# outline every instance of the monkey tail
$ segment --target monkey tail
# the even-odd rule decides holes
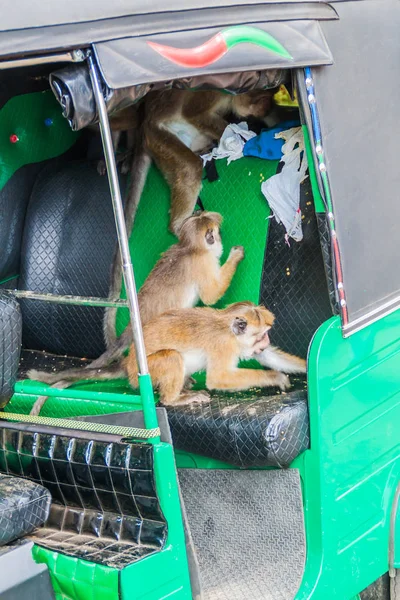
[[[29,379],[43,382],[49,384],[52,388],[63,389],[68,388],[73,382],[80,380],[96,380],[115,379],[127,377],[126,371],[122,364],[116,364],[106,369],[101,370],[79,369],[73,369],[62,371],[58,373],[49,373],[32,369],[27,374]],[[48,397],[44,396],[39,396],[31,410],[30,415],[38,416]]]
[[[85,371],[93,369],[102,369],[110,365],[115,361],[120,359],[123,355],[126,349],[131,345],[132,341],[132,335],[131,328],[128,326],[119,337],[101,356],[94,360],[87,366],[85,367]]]
[[[137,210],[151,164],[151,158],[145,148],[142,134],[141,133],[133,159],[131,169],[130,180],[125,202],[125,208],[124,213],[128,237],[130,237],[132,230]],[[117,246],[114,255],[111,273],[109,299],[114,300],[119,299],[122,283],[122,268],[118,245]],[[112,348],[116,341],[115,325],[117,308],[111,307],[107,307],[105,310],[103,326],[104,338],[108,349]],[[132,340],[130,336],[125,350],[130,344]]]
[[[56,387],[58,382],[67,383],[69,384],[61,386],[63,388],[67,387],[76,381],[83,380],[101,380],[122,378],[126,377],[126,370],[119,362],[105,369],[98,369],[80,368],[67,370],[56,373],[49,373],[32,369],[27,374],[28,378],[43,382]]]
[[[43,406],[49,397],[45,396],[39,396],[35,402],[29,414],[33,416],[38,416]],[[70,386],[72,382],[70,381],[64,381],[60,380],[55,383],[52,387],[56,387],[58,389],[64,389]],[[31,370],[32,374],[40,374],[40,371]],[[36,378],[37,377],[31,377]]]

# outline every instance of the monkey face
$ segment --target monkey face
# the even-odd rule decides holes
[[[212,227],[210,227],[205,231],[204,238],[206,249],[212,251],[218,259],[221,257],[223,250],[221,237],[219,228],[216,224]]]
[[[237,115],[241,117],[250,117],[263,118],[268,114],[271,109],[272,101],[272,96],[273,94],[271,90],[252,90],[254,91],[239,95],[234,98],[234,109]]]
[[[203,211],[194,214],[184,221],[179,233],[179,239],[186,242],[188,245],[197,246],[213,253],[218,259],[222,254],[223,249],[220,231],[220,227],[222,220],[222,216],[218,213]]]
[[[255,354],[259,354],[264,350],[270,345],[270,341],[267,329],[264,334],[258,339],[257,339],[255,344],[253,348],[253,353]]]
[[[241,354],[242,358],[249,358],[255,354],[258,354],[267,348],[270,342],[268,333],[272,326],[274,319],[274,315],[264,307],[258,307],[249,303],[239,303],[228,308],[229,311],[235,312],[235,306],[237,306],[238,313],[234,317],[231,324],[231,328],[236,337],[238,342],[241,347]]]

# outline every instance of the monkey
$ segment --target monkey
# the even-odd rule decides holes
[[[168,90],[149,92],[144,99],[144,110],[143,131],[144,151],[148,153],[163,175],[171,190],[170,224],[169,229],[176,236],[184,220],[192,213],[201,189],[202,171],[202,161],[198,155],[210,149],[214,142],[218,141],[228,124],[226,117],[232,113],[238,117],[244,118],[251,117],[264,118],[272,106],[273,90],[256,90],[236,95],[226,94],[219,91],[193,91],[170,89]]]
[[[213,143],[219,140],[228,122],[226,118],[230,114],[243,118],[253,117],[263,119],[271,109],[274,90],[255,90],[238,95],[226,94],[220,91],[194,91],[174,89],[148,92],[138,104],[119,111],[109,118],[116,149],[121,131],[135,129],[137,137],[136,144],[139,148],[131,164],[131,180],[126,197],[126,210],[131,216],[126,219],[129,232],[137,209],[131,206],[137,207],[152,159],[163,175],[171,190],[170,229],[176,237],[184,220],[192,214],[201,188],[202,170],[202,162],[198,154],[205,152],[212,147]],[[99,172],[105,173],[104,162],[100,161]],[[142,119],[138,116],[142,110],[143,115]],[[128,163],[124,161],[126,171]]]
[[[283,392],[291,386],[287,374],[273,370],[238,368],[239,361],[257,357],[270,347],[269,333],[274,321],[274,315],[266,308],[246,301],[233,304],[224,309],[215,309],[208,307],[180,309],[166,312],[144,325],[143,331],[149,370],[155,388],[159,390],[160,402],[165,406],[171,406],[209,400],[209,394],[202,392],[192,392],[185,390],[185,379],[198,371],[206,371],[206,386],[208,390],[244,390],[254,387],[278,386]],[[99,380],[128,377],[131,387],[138,388],[138,368],[134,349],[132,346],[129,355],[109,368],[102,370],[73,369],[55,374],[51,374],[30,370],[27,377],[58,386],[58,380],[62,378],[63,387],[67,387],[74,381],[82,379]],[[304,367],[303,360],[279,350],[275,355],[275,367],[291,367],[292,372]]]
[[[220,267],[220,260],[223,250],[220,229],[223,219],[219,213],[203,211],[197,213],[186,220],[181,229],[178,243],[172,246],[163,254],[150,273],[138,293],[138,299],[142,324],[144,324],[160,314],[170,309],[192,307],[200,300],[207,305],[213,305],[221,299],[229,287],[238,265],[244,259],[244,250],[242,246],[235,246],[231,248],[227,261]],[[107,365],[129,347],[132,342],[131,328],[128,326],[115,344],[111,344],[108,350],[100,357],[91,363],[90,368],[100,368]],[[112,329],[114,316],[109,309],[107,328]]]
[[[160,258],[148,276],[138,293],[138,300],[142,324],[145,324],[162,313],[172,309],[193,307],[200,300],[207,305],[213,305],[221,299],[229,287],[238,265],[244,259],[244,250],[242,246],[233,246],[225,263],[220,265],[223,248],[220,231],[222,216],[218,213],[204,211],[189,217],[182,226],[178,243],[170,247]],[[121,356],[132,343],[132,332],[129,325],[121,335],[101,356],[90,363],[85,369],[98,369],[106,366]],[[43,397],[39,397],[30,414],[37,414],[44,402]]]
[[[274,90],[257,90],[238,95],[225,94],[219,91],[189,91],[172,89],[150,92],[135,105],[134,121],[137,126],[135,146],[130,171],[131,175],[125,200],[124,214],[128,237],[131,234],[136,213],[152,160],[156,163],[171,189],[170,230],[179,238],[179,231],[182,224],[193,212],[201,188],[202,172],[202,161],[197,154],[207,150],[220,138],[228,122],[225,118],[231,113],[244,118],[251,116],[262,119],[271,109]],[[112,263],[110,300],[118,299],[122,281],[122,267],[117,248]],[[115,308],[107,308],[105,312],[104,327],[104,335],[107,347],[111,346],[115,341]],[[111,120],[111,126],[129,130],[129,112],[119,111]],[[124,166],[129,159],[124,158]],[[121,117],[117,123],[118,114]]]

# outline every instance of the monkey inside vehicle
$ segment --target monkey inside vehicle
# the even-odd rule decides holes
[[[396,574],[398,555],[388,558],[388,540],[395,541],[399,434],[393,424],[398,417],[399,328],[397,312],[371,317],[371,311],[392,296],[382,272],[351,252],[347,223],[353,224],[354,252],[365,247],[367,189],[357,177],[341,188],[351,156],[364,156],[359,133],[346,116],[358,114],[348,93],[349,112],[332,100],[337,85],[349,89],[347,40],[358,41],[372,62],[376,55],[394,71],[396,52],[382,47],[396,37],[393,32],[372,48],[356,27],[334,35],[337,13],[324,2],[272,2],[195,8],[197,0],[181,7],[173,19],[166,5],[154,18],[155,3],[131,2],[126,16],[115,12],[90,24],[83,18],[70,30],[70,16],[98,5],[69,0],[67,21],[35,28],[23,38],[24,53],[10,62],[9,53],[21,46],[21,38],[10,41],[19,24],[9,24],[4,44],[0,22],[0,54],[6,46],[8,55],[1,61],[0,138],[0,451],[0,547],[0,574],[4,555],[16,553],[15,539],[31,540],[38,572],[36,583],[16,581],[8,597],[0,586],[1,599],[37,597],[39,575],[50,572],[40,597],[61,600],[330,600],[389,599],[377,579]],[[364,102],[372,109],[378,97],[365,68],[359,68]],[[278,191],[285,215],[291,209],[300,235],[291,238],[291,225],[275,210]],[[304,181],[295,185],[295,160],[308,167]],[[366,157],[365,177],[376,198],[374,171]],[[323,32],[326,22],[337,54],[334,63]],[[207,21],[239,22],[241,18],[254,25],[204,26]],[[378,252],[377,234],[368,228],[369,252]],[[52,45],[36,56],[43,35]],[[398,175],[394,168],[385,171],[385,181]],[[334,3],[346,13],[352,1]],[[382,207],[396,194],[382,194]],[[385,143],[391,138],[382,120]]]

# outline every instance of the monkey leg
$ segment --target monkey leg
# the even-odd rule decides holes
[[[207,372],[207,380],[206,384],[208,389],[235,390],[245,390],[254,387],[265,387],[276,386],[284,390],[290,388],[290,382],[288,377],[282,373],[274,371],[266,371],[254,369],[245,369],[221,370],[217,368],[211,369]]]
[[[213,141],[219,141],[228,123],[224,118],[217,114],[212,115],[208,112],[203,114],[199,114],[188,119],[191,124],[199,130],[203,132],[209,136]]]
[[[160,401],[163,405],[168,406],[176,404],[184,385],[185,379],[184,363],[182,355],[178,352],[174,350],[163,350],[148,356],[148,364],[149,370],[154,386],[158,388],[160,396]]]
[[[202,161],[174,135],[164,129],[157,129],[157,135],[151,134],[146,137],[147,144],[156,164],[162,173],[170,188],[171,194],[170,223],[169,227],[172,232],[177,235],[184,220],[192,215],[201,188],[202,174]]]
[[[127,150],[121,159],[121,174],[128,174],[131,170],[133,159],[133,150],[135,145],[136,139],[136,133],[134,129],[130,129],[126,131],[126,142]]]
[[[185,378],[184,384],[184,388],[185,390],[189,390],[192,389],[193,385],[196,384],[196,380],[193,377],[189,376]]]

